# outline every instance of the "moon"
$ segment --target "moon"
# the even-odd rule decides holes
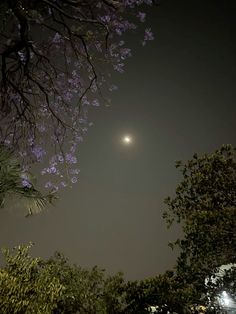
[[[124,137],[123,135],[122,142],[126,145],[130,145],[132,142],[132,137],[129,135],[125,135]]]

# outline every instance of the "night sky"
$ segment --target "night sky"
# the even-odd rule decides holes
[[[183,0],[163,0],[158,8],[151,8],[148,20],[155,34],[155,41],[149,43],[143,49],[139,42],[141,34],[131,35],[127,38],[135,56],[128,60],[125,73],[121,75],[114,75],[113,80],[120,87],[112,96],[112,104],[109,108],[105,106],[91,110],[90,118],[94,123],[81,146],[79,155],[81,175],[79,183],[63,192],[55,206],[36,216],[26,219],[21,211],[6,209],[0,211],[0,246],[12,246],[32,241],[36,244],[31,253],[43,257],[49,257],[57,250],[62,251],[71,261],[87,267],[97,265],[105,269],[110,273],[123,270],[127,279],[140,279],[158,274],[173,266],[177,255],[167,245],[168,241],[175,239],[179,232],[178,228],[168,231],[162,218],[163,201],[166,196],[173,195],[177,183],[180,177],[174,166],[176,160],[190,159],[194,152],[212,152],[223,144],[230,143],[236,146],[236,104],[236,58],[236,21],[235,17],[236,7],[235,1],[203,0],[199,1]],[[130,133],[134,141],[129,145],[124,145],[121,140],[122,136]]]

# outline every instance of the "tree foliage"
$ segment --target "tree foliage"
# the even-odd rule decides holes
[[[154,313],[161,313],[165,314],[172,313],[192,313],[192,305],[195,298],[196,292],[192,285],[187,285],[178,277],[174,271],[168,271],[163,274],[157,276],[153,278],[142,280],[140,281],[128,282],[126,289],[127,298],[126,296],[127,309],[125,313],[135,314],[141,314],[150,313],[150,307],[153,306],[157,312]]]
[[[49,313],[60,314],[80,313],[83,314],[89,313],[104,314],[114,314],[125,313],[125,283],[121,273],[111,276],[106,276],[104,270],[95,267],[90,270],[84,269],[76,265],[70,265],[65,257],[61,253],[56,253],[53,258],[46,260],[31,257],[28,252],[30,246],[20,246],[12,251],[6,250],[4,252],[6,262],[6,266],[0,270],[0,306],[2,313],[23,314],[31,313],[45,314]]]
[[[177,186],[175,198],[168,197],[165,201],[168,208],[164,215],[169,226],[175,221],[182,224],[183,235],[182,239],[178,239],[175,243],[180,249],[180,255],[177,261],[177,274],[186,285],[193,284],[194,288],[199,292],[199,302],[207,302],[209,285],[208,288],[205,283],[205,278],[215,276],[221,265],[235,263],[236,259],[236,182],[236,168],[235,149],[230,145],[223,145],[221,148],[212,154],[206,154],[202,156],[194,155],[192,159],[185,164],[181,162],[177,162],[176,167],[180,168],[183,178],[182,182]],[[201,300],[203,294],[206,300]],[[215,295],[217,295],[217,289],[215,289]]]
[[[4,207],[5,202],[13,197],[17,200],[18,199],[25,199],[25,205],[28,211],[28,215],[40,212],[44,208],[48,202],[50,202],[54,199],[53,194],[43,195],[37,190],[35,188],[32,182],[34,179],[29,177],[29,173],[25,173],[22,168],[17,158],[12,150],[3,145],[0,145],[0,207]]]
[[[181,223],[183,227],[184,239],[177,242],[181,249],[182,254],[180,258],[186,258],[186,262],[191,263],[195,263],[198,259],[201,264],[212,262],[208,266],[212,267],[221,265],[230,262],[235,262],[236,256],[236,237],[235,230],[236,224],[234,219],[236,212],[236,168],[235,149],[229,145],[225,145],[220,149],[212,154],[200,156],[196,154],[185,164],[178,162],[176,167],[180,169],[183,176],[183,180],[178,186],[176,190],[176,195],[172,200],[170,197],[165,200],[169,210],[165,212],[164,216],[170,225],[175,220]]]
[[[222,265],[222,266],[218,268],[217,272],[213,275],[208,276],[205,281],[207,290],[205,301],[207,309],[209,313],[227,313],[229,309],[236,309],[236,269],[235,264]],[[214,308],[215,312],[211,311],[212,308]]]
[[[65,257],[59,253],[55,253],[54,257],[44,263],[50,267],[52,271],[52,275],[59,279],[60,282],[65,288],[63,295],[57,309],[56,313],[79,313],[83,314],[87,313],[110,314],[122,313],[125,306],[125,285],[123,277],[121,273],[119,273],[113,276],[106,276],[104,270],[94,267],[90,270],[82,268],[76,265],[70,265]]]
[[[4,253],[6,262],[6,266],[0,270],[0,307],[2,313],[23,314],[30,314],[34,313],[41,314],[51,314],[56,307],[62,295],[64,288],[56,277],[53,277],[49,266],[40,264],[40,259],[29,256],[28,252],[29,246],[22,247],[18,247],[14,252],[5,249]]]
[[[122,35],[130,30],[134,31],[138,24],[145,21],[145,14],[141,8],[143,4],[152,5],[152,0],[24,0],[3,0],[0,5],[0,18],[2,15],[0,30],[0,142],[10,146],[17,151],[25,167],[34,162],[46,161],[41,173],[45,176],[45,187],[57,189],[76,182],[78,177],[77,156],[77,149],[88,128],[88,111],[90,106],[99,106],[99,102],[107,103],[107,97],[103,91],[114,90],[115,86],[107,81],[112,70],[123,72],[125,58],[131,55],[131,51],[125,44]],[[141,43],[154,39],[151,30],[146,28]]]

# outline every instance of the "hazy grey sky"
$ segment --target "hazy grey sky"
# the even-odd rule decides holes
[[[234,1],[204,0],[197,1],[181,0],[163,0],[158,8],[151,10],[149,22],[152,26],[156,39],[143,48],[136,43],[140,35],[129,36],[134,56],[128,62],[125,74],[113,77],[119,86],[119,90],[113,94],[112,106],[95,109],[91,112],[90,118],[95,124],[90,130],[81,146],[79,159],[81,172],[79,183],[72,189],[64,191],[55,207],[37,216],[27,219],[22,216],[22,212],[3,209],[0,213],[0,246],[11,246],[32,241],[36,243],[32,253],[45,257],[52,255],[55,250],[60,250],[73,261],[83,266],[97,265],[106,268],[108,272],[123,271],[127,279],[139,279],[160,273],[173,265],[176,255],[167,246],[168,241],[178,234],[177,230],[167,230],[162,219],[163,199],[169,195],[173,195],[179,176],[174,167],[175,160],[191,158],[194,152],[210,152],[218,148],[224,143],[231,143],[235,145],[236,117],[236,76],[235,45],[236,31],[235,12],[236,6]],[[129,146],[121,145],[120,137],[127,132],[134,137],[134,143]]]

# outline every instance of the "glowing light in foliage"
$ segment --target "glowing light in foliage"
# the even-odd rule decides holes
[[[226,307],[230,306],[231,300],[229,296],[226,291],[223,291],[220,297],[220,301],[221,305]]]

